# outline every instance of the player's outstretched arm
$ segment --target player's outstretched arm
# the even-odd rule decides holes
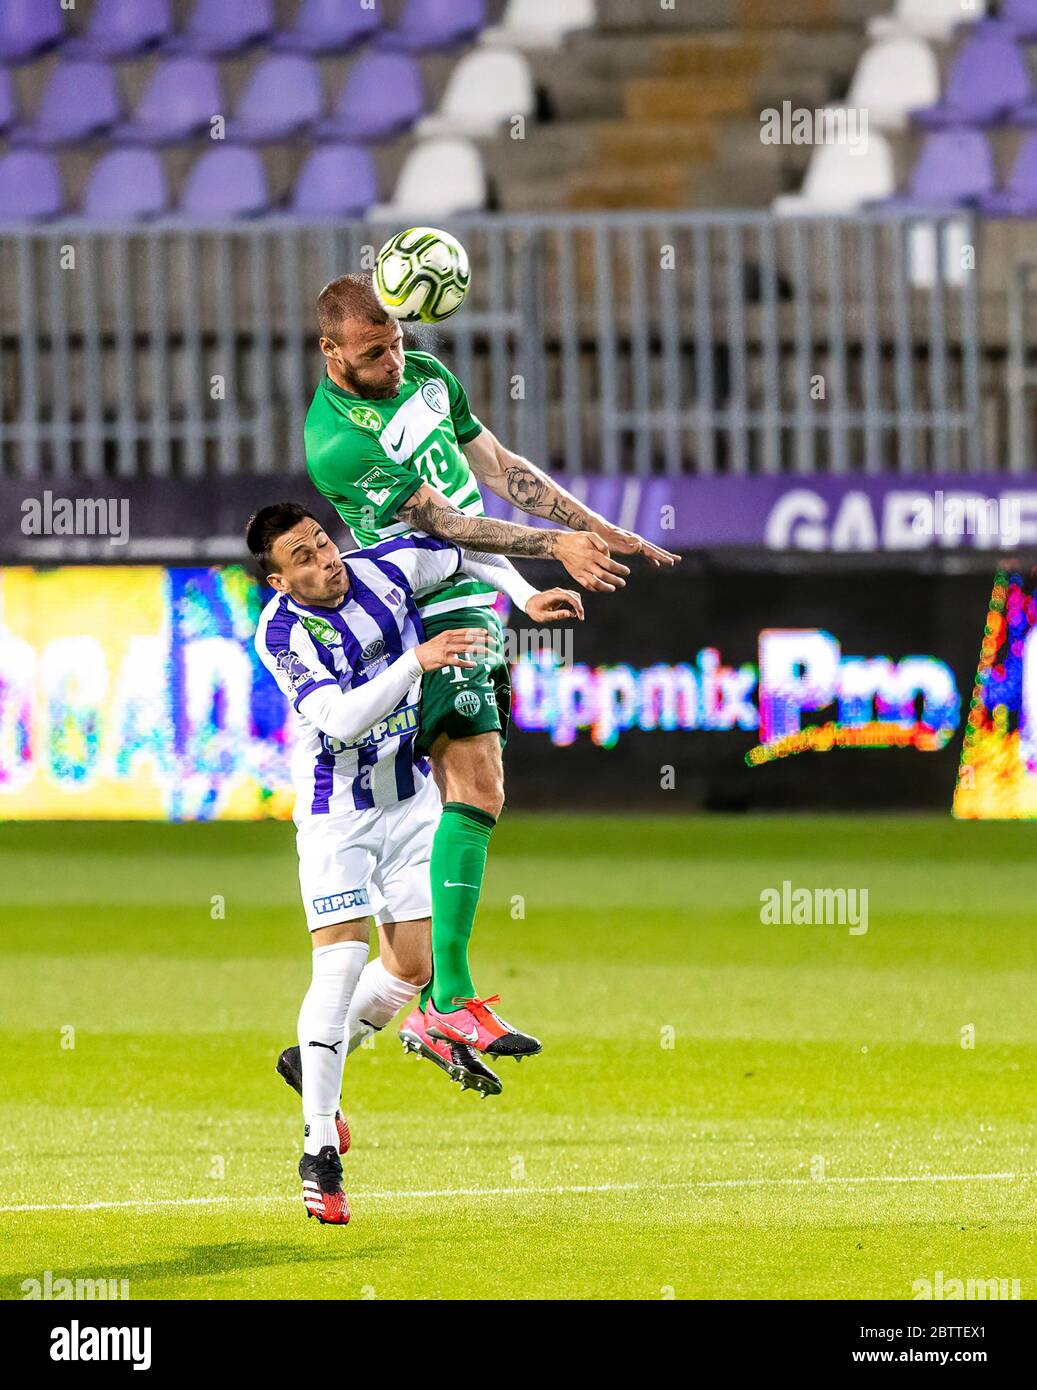
[[[481,628],[450,629],[407,651],[380,674],[364,684],[344,691],[334,682],[322,683],[299,702],[298,710],[324,733],[349,743],[365,734],[375,725],[389,716],[417,678],[427,671],[450,665],[473,667],[490,654],[488,634]]]
[[[505,592],[516,606],[536,622],[554,622],[566,618],[585,619],[582,601],[575,591],[559,588],[540,591],[528,583],[506,558],[489,552],[461,551],[462,559],[461,569],[491,587]]]
[[[477,480],[499,496],[526,512],[553,521],[574,531],[585,531],[601,536],[612,550],[622,554],[642,553],[653,566],[674,565],[680,557],[653,544],[637,534],[614,526],[598,513],[589,508],[529,460],[509,450],[487,429],[483,428],[482,432],[462,448]]]
[[[608,592],[624,586],[628,567],[610,558],[608,544],[595,534],[527,527],[483,517],[468,516],[458,510],[441,494],[424,482],[397,510],[396,516],[414,528],[441,539],[453,541],[463,548],[513,556],[544,557],[557,559],[581,586],[590,590]]]

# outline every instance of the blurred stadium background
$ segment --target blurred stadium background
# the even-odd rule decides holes
[[[305,476],[301,425],[321,368],[312,306],[318,289],[412,222],[445,226],[470,250],[474,289],[455,321],[411,335],[461,376],[479,418],[614,520],[684,554],[676,575],[636,571],[625,594],[591,602],[569,666],[519,651],[507,814],[482,939],[491,957],[546,971],[581,910],[602,929],[645,914],[644,943],[674,975],[641,980],[704,1048],[667,1089],[633,1043],[611,1053],[609,1091],[558,1074],[524,1143],[552,1132],[552,1106],[600,1107],[601,1142],[648,1116],[652,1154],[631,1144],[618,1173],[686,1175],[688,1115],[725,1116],[695,1155],[698,1175],[799,1173],[816,1146],[876,1171],[889,1160],[915,1173],[1026,1166],[1018,1097],[1005,1078],[1033,1061],[1026,972],[1034,964],[1024,842],[950,820],[1037,815],[1034,393],[1033,220],[1037,213],[1037,0],[463,0],[78,0],[4,0],[0,15],[0,819],[242,820],[290,815],[283,706],[249,643],[263,593],[245,565],[240,530],[252,507],[285,496],[318,502]],[[120,898],[111,951],[136,950],[129,917],[154,902],[201,958],[216,951],[187,920],[192,885],[209,883],[203,842],[41,826],[6,827],[16,953],[48,928],[107,943],[112,914],[83,907]],[[802,1257],[799,1296],[892,1296],[948,1252],[917,1240],[961,1210],[1012,1225],[1018,1189],[995,1209],[959,1187],[951,1207],[904,1190],[899,1214],[811,1213],[780,1241]],[[758,889],[798,881],[881,888],[892,942],[865,968],[862,945],[756,945]],[[787,1293],[780,1260],[754,1264],[747,1241],[784,1220],[760,1195],[708,1242],[648,1221],[638,1293],[668,1285],[663,1246],[705,1263],[680,1292]],[[279,878],[226,826],[232,867],[259,927],[260,953],[294,959],[291,841],[280,838]],[[529,1014],[542,1002],[557,1036],[572,1027],[564,981],[593,977],[602,1043],[640,1004],[603,961],[572,956],[544,997],[514,984]],[[832,1233],[885,1217],[889,1270],[860,1273]],[[552,909],[516,948],[502,906],[516,883],[542,882]],[[772,1071],[764,1101],[717,1102],[707,1068]],[[217,1026],[196,1003],[222,989],[216,960],[175,998],[187,1035]],[[968,1086],[957,1070],[957,1029],[980,1015],[995,1041]],[[626,822],[562,821],[546,847],[521,811],[626,813]],[[989,1233],[958,1254],[979,1275],[1010,1247],[1016,1276],[1029,1258]],[[261,1056],[295,1004],[272,998],[249,1022]],[[785,1133],[793,1111],[808,1133],[769,1149],[761,1171],[737,1136]],[[847,1081],[841,1047],[856,1056],[887,1041],[889,1070]],[[157,1273],[152,1289],[207,1289],[205,1263]],[[49,855],[67,856],[78,886],[47,900]],[[989,873],[1001,854],[1000,932],[986,935]],[[697,814],[808,811],[845,817],[805,822]],[[266,1107],[268,1081],[240,1072],[241,1102]],[[89,998],[68,959],[56,973],[89,1014]],[[139,1043],[158,1067],[180,1069],[177,1048]],[[977,1119],[997,1117],[999,1136],[975,1153]],[[594,1043],[569,1042],[587,1069],[605,1065]],[[582,1292],[616,1291],[602,1271],[584,1273]],[[291,1118],[267,1163],[279,1181]],[[184,1106],[217,1104],[186,1077]],[[902,1140],[869,1137],[877,1114]],[[651,815],[696,814],[655,832]],[[573,1291],[556,1270],[542,1288]]]

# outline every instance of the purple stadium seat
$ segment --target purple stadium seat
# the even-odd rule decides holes
[[[85,35],[68,39],[63,46],[63,53],[68,57],[116,60],[135,56],[167,38],[172,31],[170,0],[133,0],[132,4],[123,0],[95,0]]]
[[[985,18],[977,22],[972,32],[979,34],[998,36],[1019,40],[1030,40],[1037,39],[1037,0],[1002,0],[999,13],[996,18]]]
[[[33,221],[58,216],[63,209],[63,195],[57,163],[51,155],[33,151],[13,151],[0,158],[0,221]]]
[[[113,70],[104,63],[76,60],[59,63],[54,69],[40,100],[34,121],[16,127],[10,135],[13,144],[35,144],[53,146],[78,142],[107,129],[117,121],[121,113],[120,99]]]
[[[116,125],[112,132],[113,138],[137,143],[163,144],[180,142],[207,128],[213,115],[225,110],[217,66],[207,59],[183,56],[169,59],[157,66],[137,107],[128,121]]]
[[[235,53],[269,36],[275,27],[271,0],[195,0],[195,4],[184,30],[170,38],[165,45],[167,52],[185,52],[213,56]]]
[[[89,176],[83,199],[83,215],[93,220],[134,221],[161,216],[169,207],[169,189],[160,157],[151,150],[115,149],[102,156],[93,167]]]
[[[957,125],[984,125],[1004,120],[1013,108],[1025,103],[1031,94],[1031,83],[1023,55],[1013,42],[1004,38],[979,36],[968,40],[957,55],[947,80],[945,95],[941,101],[912,113],[912,121],[925,129],[942,129]]]
[[[311,58],[293,54],[279,54],[262,59],[253,70],[247,86],[227,127],[228,139],[247,141],[281,140],[313,124],[321,113],[321,90],[318,69]]]
[[[385,43],[389,46],[415,52],[452,47],[468,41],[486,25],[485,0],[409,0],[396,27],[386,32]]]
[[[65,31],[63,14],[58,0],[4,0],[0,5],[0,62],[17,64],[27,61],[61,41]]]
[[[16,109],[13,88],[9,72],[4,68],[0,68],[0,132],[4,132],[14,123],[16,116]]]
[[[367,151],[360,147],[346,144],[319,146],[309,155],[297,177],[291,198],[291,210],[298,217],[355,217],[361,215],[378,200],[377,178],[374,163]]]
[[[250,148],[222,145],[201,155],[190,168],[179,203],[180,212],[185,218],[203,220],[221,220],[259,215],[269,209],[269,196],[264,166],[258,154]]]
[[[991,216],[1000,217],[1016,216],[1031,217],[1037,216],[1037,135],[1031,134],[1023,141],[1003,190],[988,194],[980,199],[979,206],[981,211]]]
[[[959,129],[934,132],[926,140],[905,192],[880,204],[884,207],[935,209],[968,206],[994,190],[996,183],[994,164],[989,142],[982,131]]]
[[[277,49],[314,54],[328,54],[346,51],[378,31],[382,23],[376,10],[359,8],[356,0],[301,0],[292,29],[275,35],[271,46]]]
[[[333,115],[315,126],[317,136],[366,141],[385,139],[412,126],[424,111],[423,85],[417,60],[404,53],[385,52],[377,48],[360,56],[349,72],[339,94]]]

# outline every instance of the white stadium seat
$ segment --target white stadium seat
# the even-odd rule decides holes
[[[906,125],[910,110],[937,103],[940,95],[940,73],[935,55],[927,42],[915,36],[905,34],[878,41],[865,51],[859,62],[846,98],[846,106],[869,111],[869,127],[887,130],[902,130]]]
[[[483,30],[482,42],[487,44],[504,43],[526,48],[557,47],[568,33],[592,27],[596,21],[595,0],[509,0],[501,23]]]
[[[820,145],[814,152],[800,193],[774,199],[772,210],[779,215],[815,215],[851,212],[871,201],[891,196],[895,190],[893,159],[888,141],[880,134],[871,132],[865,147],[858,152],[845,145]]]
[[[463,57],[452,71],[438,111],[422,119],[417,126],[418,135],[464,134],[474,136],[492,134],[500,124],[517,115],[530,116],[535,110],[535,93],[528,62],[522,54],[513,49],[479,49]]]
[[[875,16],[869,21],[868,32],[871,37],[883,38],[898,34],[908,33],[931,40],[947,41],[957,26],[984,18],[989,7],[988,0],[897,0],[889,15]]]
[[[480,210],[485,207],[487,192],[485,175],[479,151],[469,140],[458,138],[438,138],[420,142],[410,151],[400,172],[392,199],[371,209],[369,215],[373,220],[430,216],[448,216],[455,213]]]

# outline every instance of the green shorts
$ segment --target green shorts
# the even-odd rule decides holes
[[[416,752],[427,753],[441,733],[456,740],[488,732],[498,732],[502,746],[506,743],[511,705],[511,685],[509,668],[503,657],[503,632],[497,615],[488,607],[471,607],[423,617],[423,625],[428,639],[450,628],[483,627],[496,635],[499,655],[493,661],[480,663],[477,667],[447,667],[426,673],[422,681],[419,727],[415,744]]]

